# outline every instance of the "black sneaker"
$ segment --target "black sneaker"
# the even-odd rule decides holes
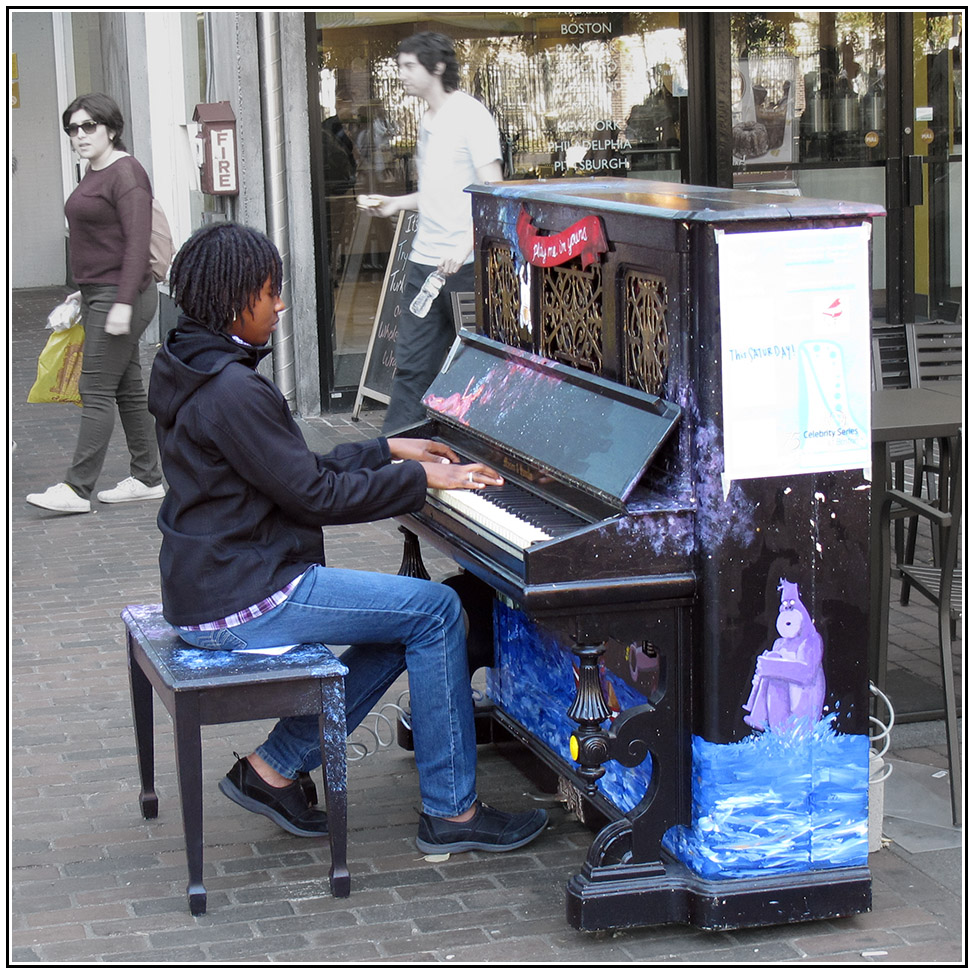
[[[468,822],[454,822],[421,813],[418,836],[416,842],[420,851],[430,854],[460,852],[475,850],[497,852],[509,851],[525,845],[534,839],[544,830],[548,820],[547,811],[540,809],[517,813],[502,812],[482,803],[478,803],[477,811]]]
[[[246,759],[238,756],[238,760],[218,786],[220,791],[231,800],[245,809],[266,816],[287,831],[297,836],[322,837],[328,834],[326,813],[310,804],[301,781],[295,781],[282,788],[275,788],[265,783]]]

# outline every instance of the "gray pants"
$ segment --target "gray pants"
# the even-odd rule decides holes
[[[82,403],[82,413],[75,455],[65,480],[82,498],[89,499],[102,468],[113,430],[116,406],[120,417],[130,455],[130,471],[132,476],[151,487],[162,482],[154,424],[147,408],[147,399],[139,356],[139,339],[152,319],[158,303],[158,291],[152,284],[135,299],[129,335],[108,335],[105,331],[106,317],[116,298],[117,288],[112,285],[83,285],[81,289],[85,335],[82,370],[79,387]]]

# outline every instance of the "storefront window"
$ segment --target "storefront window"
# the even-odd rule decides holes
[[[885,14],[879,11],[827,12],[783,12],[737,13],[731,15],[732,46],[733,150],[735,168],[742,172],[757,167],[818,164],[860,164],[885,158],[886,82]]]
[[[454,38],[461,67],[460,88],[484,102],[496,119],[501,136],[504,176],[508,179],[558,178],[583,175],[679,180],[688,93],[685,34],[678,12],[638,13],[499,12],[494,13],[358,11],[316,14],[320,60],[320,110],[324,194],[323,251],[328,257],[334,341],[334,388],[353,388],[359,381],[395,227],[391,221],[366,216],[355,207],[355,195],[373,193],[396,195],[415,189],[413,158],[419,121],[426,106],[419,100],[402,94],[395,57],[398,41],[420,30],[436,30]]]

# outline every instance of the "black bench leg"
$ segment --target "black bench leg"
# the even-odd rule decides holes
[[[177,694],[173,716],[177,774],[180,795],[189,878],[187,892],[191,914],[197,916],[206,913],[206,892],[203,882],[202,790],[202,769],[199,709],[197,694],[189,693]]]
[[[137,759],[140,777],[140,790],[139,799],[142,816],[146,819],[156,818],[158,814],[158,799],[154,790],[154,740],[152,687],[147,677],[133,657],[131,633],[127,635],[129,679],[136,744]]]
[[[322,690],[322,714],[319,718],[319,724],[329,830],[329,841],[332,861],[329,876],[332,894],[336,897],[346,897],[350,895],[350,876],[347,866],[347,829],[346,738],[344,691],[342,679],[326,680]]]

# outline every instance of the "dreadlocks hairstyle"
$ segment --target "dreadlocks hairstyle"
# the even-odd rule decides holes
[[[459,66],[453,41],[445,35],[437,32],[425,31],[410,36],[402,40],[398,45],[397,54],[407,53],[414,54],[419,62],[432,75],[439,63],[444,63],[444,72],[441,78],[444,90],[449,93],[459,88]]]
[[[67,106],[62,115],[63,126],[66,130],[73,114],[80,110],[86,111],[94,121],[105,125],[108,130],[114,134],[111,140],[114,148],[121,151],[127,151],[121,137],[125,126],[124,120],[120,109],[116,102],[109,96],[103,93],[96,92],[82,95],[76,98]]]
[[[282,282],[282,262],[277,248],[264,234],[252,228],[229,222],[218,222],[204,227],[194,233],[181,247],[174,260],[170,273],[170,295],[182,312],[214,332],[225,332],[243,310],[252,309],[269,277],[275,293],[280,293]]]

